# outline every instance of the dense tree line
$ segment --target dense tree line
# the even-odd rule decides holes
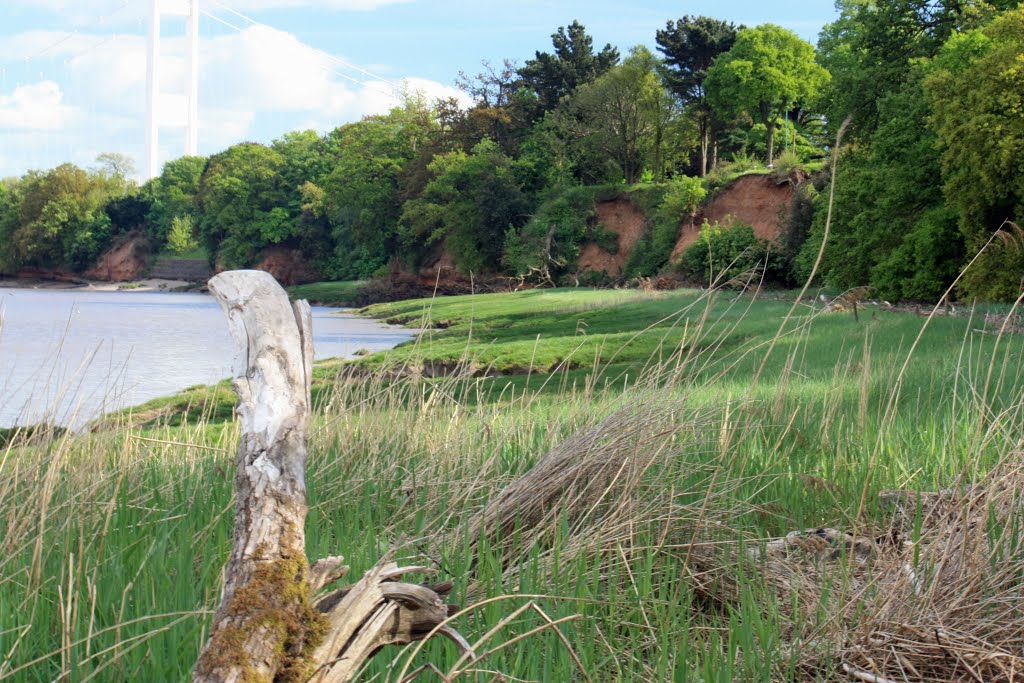
[[[0,182],[0,272],[15,272],[22,267],[84,269],[121,234],[145,235],[154,250],[203,247],[211,261],[227,267],[251,266],[273,244],[299,249],[324,279],[365,278],[396,264],[412,269],[448,251],[461,273],[508,273],[556,282],[572,274],[580,243],[603,238],[593,219],[594,202],[625,192],[648,212],[647,232],[628,262],[625,276],[652,275],[673,266],[703,277],[702,259],[719,245],[764,250],[778,279],[795,281],[809,272],[824,232],[826,164],[836,124],[851,114],[853,123],[839,163],[832,235],[820,273],[825,284],[840,287],[871,285],[887,298],[931,299],[940,295],[983,248],[959,283],[960,296],[1011,300],[1020,292],[1024,275],[1024,233],[1014,226],[1024,212],[1024,55],[1024,12],[1014,0],[838,0],[839,18],[824,28],[816,48],[787,30],[770,24],[749,28],[707,17],[681,17],[655,32],[656,54],[640,45],[622,54],[610,44],[599,49],[578,21],[557,29],[547,50],[523,63],[484,61],[476,74],[460,73],[456,82],[474,101],[466,110],[453,100],[429,102],[411,93],[393,111],[339,127],[324,136],[310,131],[291,132],[270,144],[240,143],[208,158],[183,158],[167,163],[160,176],[137,188],[123,158],[106,154],[92,170],[63,166]],[[679,228],[707,194],[734,176],[774,166],[780,176],[799,165],[815,174],[798,191],[795,208],[774,254],[739,225],[734,232],[713,225],[680,264],[668,264]]]

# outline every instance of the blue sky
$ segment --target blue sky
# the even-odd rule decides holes
[[[394,106],[393,83],[405,82],[431,96],[457,94],[452,85],[460,69],[474,74],[482,59],[526,61],[537,50],[550,50],[550,34],[575,19],[582,21],[598,47],[610,42],[623,53],[640,42],[654,49],[654,34],[668,19],[704,14],[752,26],[767,22],[781,24],[813,43],[822,25],[836,16],[832,0],[735,0],[668,2],[506,0],[502,2],[449,0],[201,0],[200,153],[209,154],[241,140],[269,141],[289,130],[311,127],[321,131]],[[144,125],[145,41],[148,0],[4,0],[0,15],[0,177],[70,161],[89,167],[101,151],[129,154],[142,168]],[[184,90],[184,21],[165,17],[162,90],[170,95]],[[182,154],[183,135],[170,126],[161,130],[161,160]],[[176,118],[182,102],[169,97],[163,109],[168,121]]]

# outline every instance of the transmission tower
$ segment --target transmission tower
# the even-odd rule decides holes
[[[198,139],[198,115],[199,19],[200,15],[199,0],[150,0],[149,26],[147,48],[146,152],[144,180],[150,179],[158,175],[159,130],[162,125],[181,128],[180,124],[168,124],[159,119],[161,111],[159,104],[160,95],[161,17],[165,15],[186,18],[186,41],[187,45],[186,76],[185,155],[197,155]]]

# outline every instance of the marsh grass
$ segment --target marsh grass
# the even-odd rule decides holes
[[[844,667],[895,680],[908,662],[927,680],[964,680],[1019,663],[1024,619],[1017,614],[1022,559],[1016,498],[1022,428],[1022,341],[968,318],[921,317],[880,311],[854,319],[800,304],[780,331],[791,304],[720,292],[652,293],[553,291],[405,302],[374,310],[419,325],[442,319],[447,325],[390,354],[317,368],[309,469],[308,553],[315,558],[343,552],[357,577],[385,555],[427,562],[456,583],[457,627],[475,644],[475,655],[463,659],[449,644],[435,640],[378,655],[363,674],[366,680],[424,679],[495,680],[848,680]],[[238,436],[223,386],[108,418],[85,433],[39,430],[10,434],[0,452],[0,678],[20,681],[186,680],[200,648],[231,542],[233,449]],[[863,565],[846,556],[790,555],[770,565],[752,561],[750,551],[793,530],[831,526],[879,544],[877,561]],[[877,496],[882,489],[955,492],[944,522],[926,522],[926,509],[905,504],[899,516]],[[951,575],[932,570],[944,556],[966,558]],[[948,542],[967,528],[978,541],[969,547]],[[431,378],[422,369],[443,361],[445,372]],[[880,542],[898,531],[899,545]],[[927,639],[942,624],[938,645]]]

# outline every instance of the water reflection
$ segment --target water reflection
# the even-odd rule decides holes
[[[78,426],[101,413],[167,395],[193,385],[217,382],[230,374],[231,344],[224,317],[214,298],[201,294],[24,290],[0,288],[0,427],[49,419],[64,425]],[[317,307],[313,309],[315,358],[350,357],[360,350],[373,351],[391,347],[412,337],[411,331]]]

